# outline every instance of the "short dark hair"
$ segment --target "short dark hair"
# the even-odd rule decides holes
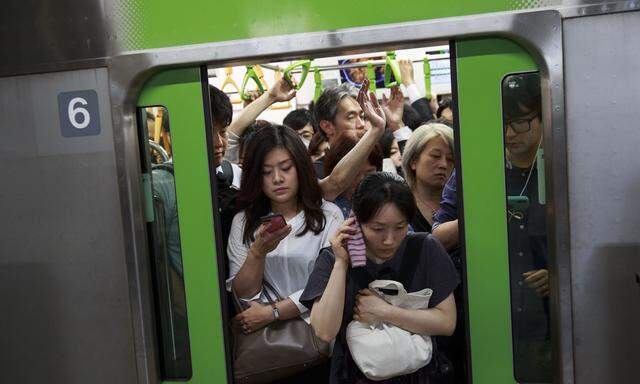
[[[272,124],[265,120],[258,119],[249,125],[239,138],[238,141],[238,145],[239,153],[240,157],[244,157],[244,153],[246,148],[246,145],[259,129]]]
[[[308,152],[310,156],[315,156],[319,155],[319,152],[321,144],[327,141],[327,138],[318,131],[313,135],[308,147]]]
[[[315,128],[313,122],[312,123],[313,118],[311,112],[308,110],[303,108],[294,110],[287,114],[283,121],[283,125],[287,126],[297,131],[303,128],[308,124],[311,124],[315,133]]]
[[[223,127],[229,126],[232,120],[233,112],[231,103],[228,96],[224,92],[213,86],[209,84],[210,108],[211,106],[212,117],[213,121]]]
[[[452,107],[452,102],[451,98],[447,97],[448,98],[444,98],[439,102],[439,106],[436,112],[436,116],[437,118],[441,118],[442,114],[443,111],[448,108],[453,110]]]
[[[320,96],[314,103],[313,112],[314,119],[318,127],[318,132],[325,136],[324,130],[319,129],[319,124],[322,120],[334,122],[337,114],[339,102],[346,97],[353,97],[354,99],[357,97],[357,93],[354,87],[348,83],[343,83],[343,84],[325,89]]]
[[[353,196],[353,210],[357,219],[361,223],[366,223],[372,219],[385,204],[390,203],[394,204],[405,217],[406,221],[410,222],[413,218],[416,212],[416,204],[412,193],[408,185],[401,177],[391,173],[383,172],[377,172],[366,175],[357,188]]]
[[[391,147],[393,143],[393,140],[395,140],[395,136],[393,134],[390,129],[387,128],[379,140],[379,144],[382,150],[382,155],[383,153],[384,158],[389,158],[390,156]]]
[[[357,143],[353,138],[343,137],[335,146],[330,148],[326,153],[323,166],[325,176],[330,175],[333,170],[340,160],[350,152],[355,147]],[[379,145],[377,143],[372,149],[367,159],[370,164],[376,167],[377,171],[382,171],[383,153]]]
[[[421,125],[422,121],[421,117],[417,110],[405,102],[403,112],[403,117],[402,119],[404,124],[410,128],[411,130],[415,130],[417,128]]]
[[[316,235],[324,229],[326,220],[322,208],[322,193],[317,180],[313,165],[303,143],[297,133],[288,127],[269,123],[256,131],[246,144],[245,155],[240,190],[237,197],[237,209],[244,210],[246,219],[243,234],[243,242],[248,245],[253,240],[253,234],[260,224],[260,217],[269,214],[271,207],[269,199],[263,190],[263,163],[269,152],[276,148],[284,148],[289,152],[297,173],[299,189],[298,194],[298,202],[304,211],[305,217],[305,224],[302,230],[295,235],[301,236],[310,230]]]
[[[504,117],[509,120],[516,119],[529,114],[535,111],[541,114],[541,98],[540,77],[538,72],[533,73],[529,73],[510,75],[506,76],[502,82],[502,96],[504,112]]]

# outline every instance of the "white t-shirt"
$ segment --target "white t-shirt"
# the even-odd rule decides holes
[[[290,298],[296,305],[300,311],[302,319],[308,320],[307,308],[299,302],[299,298],[313,269],[320,250],[325,247],[329,246],[329,239],[335,234],[343,220],[342,212],[335,204],[323,200],[322,208],[326,219],[324,230],[317,235],[308,230],[303,236],[295,236],[303,229],[305,222],[304,210],[287,222],[293,227],[291,233],[280,242],[276,249],[266,255],[265,268],[263,277],[277,292],[283,298]],[[227,254],[229,258],[230,275],[226,282],[227,290],[230,290],[232,281],[243,265],[249,251],[249,247],[243,243],[243,233],[245,221],[245,215],[244,211],[235,215],[232,224],[228,245]],[[259,300],[265,302],[269,301],[264,291],[252,298],[242,298],[246,300]],[[273,293],[269,294],[274,298]]]

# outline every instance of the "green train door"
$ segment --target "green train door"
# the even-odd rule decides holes
[[[164,382],[215,383],[228,382],[231,366],[229,344],[224,331],[226,311],[220,282],[226,278],[220,268],[224,263],[216,249],[214,222],[219,219],[215,213],[213,171],[208,148],[212,147],[206,67],[163,71],[148,81],[139,98],[138,126],[141,144],[143,181],[147,193],[145,215],[148,222],[156,299],[156,324],[161,377]],[[501,39],[476,39],[455,42],[455,75],[452,80],[457,106],[458,175],[465,257],[466,325],[470,379],[475,383],[502,383],[531,382],[517,377],[513,351],[505,181],[505,159],[501,102],[501,82],[509,74],[535,71],[536,67],[529,55],[516,44]],[[158,166],[149,155],[158,145],[168,147],[171,159],[169,167]],[[179,234],[179,244],[168,244],[168,233]],[[176,218],[172,221],[169,213],[172,208]],[[162,111],[159,124],[157,111]],[[164,127],[159,134],[157,126]]]
[[[551,366],[541,367],[535,375],[528,374],[523,367],[531,362],[522,361],[515,354],[517,339],[513,331],[513,321],[523,312],[512,298],[510,275],[510,261],[508,238],[508,217],[509,209],[505,186],[505,152],[501,87],[506,75],[537,71],[537,67],[526,51],[514,43],[500,39],[474,39],[457,41],[455,57],[458,116],[457,146],[458,200],[462,208],[462,222],[466,267],[468,354],[473,383],[507,384],[533,382],[550,382]],[[550,343],[547,351],[541,351],[551,365]],[[541,195],[544,190],[544,173],[540,170],[542,183]],[[538,185],[539,179],[526,181]],[[516,285],[524,285],[521,280]]]
[[[145,218],[147,223],[156,308],[156,345],[160,366],[160,377],[163,382],[212,383],[227,383],[228,371],[224,319],[225,312],[219,283],[224,277],[217,258],[214,223],[218,219],[214,213],[212,173],[209,149],[212,145],[206,68],[188,68],[164,71],[150,79],[143,88],[138,103],[138,121],[144,189],[146,196]]]

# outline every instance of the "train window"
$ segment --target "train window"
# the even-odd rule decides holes
[[[515,380],[521,383],[533,383],[552,382],[551,361],[551,347],[549,321],[549,251],[546,232],[543,147],[542,140],[540,76],[538,72],[507,75],[502,82],[502,96],[505,156],[505,165],[508,243],[511,305],[512,336]]]
[[[171,140],[168,111],[162,107],[138,108],[138,117],[143,146],[142,166],[146,181],[147,190],[151,198],[145,215],[148,222],[148,230],[156,309],[156,325],[160,347],[160,358],[161,374],[163,379],[189,379],[192,374],[184,279],[178,217],[178,211],[174,178]]]

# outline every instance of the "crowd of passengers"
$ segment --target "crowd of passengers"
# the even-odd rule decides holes
[[[251,334],[279,322],[300,318],[307,322],[319,340],[332,344],[328,361],[287,379],[287,382],[370,383],[353,360],[346,338],[346,330],[351,320],[373,325],[385,322],[414,334],[432,336],[433,353],[428,364],[414,372],[376,382],[395,383],[443,383],[466,382],[465,342],[460,289],[462,266],[459,247],[452,104],[422,97],[414,81],[411,62],[399,61],[406,97],[398,86],[390,90],[390,96],[378,100],[365,81],[359,90],[347,84],[326,89],[308,109],[293,110],[281,124],[255,119],[273,103],[291,100],[296,94],[293,86],[282,78],[261,95],[257,95],[233,118],[229,96],[211,85],[209,89],[213,119],[214,155],[218,185],[218,208],[221,215],[222,237],[228,260],[227,289],[245,306],[233,319],[243,333]],[[534,352],[530,344],[514,346],[514,354],[533,361],[547,359],[542,346],[548,338],[548,277],[543,207],[533,204],[520,216],[510,211],[509,225],[520,226],[513,245],[527,254],[510,268],[512,281],[525,282],[512,289],[512,298],[545,318],[532,321],[522,320],[522,332],[537,334],[540,344]],[[505,106],[505,135],[508,194],[537,197],[537,182],[531,182],[535,154],[541,143],[540,102],[539,83],[523,81],[521,89],[514,89],[513,105]],[[408,293],[432,289],[427,309],[405,309],[394,306],[367,288],[376,279],[400,281]],[[366,261],[356,265],[346,243],[358,236],[364,238]],[[275,213],[283,215],[286,225],[270,233],[262,217]],[[531,363],[532,371],[539,372],[540,363]],[[411,263],[410,273],[402,266]]]

